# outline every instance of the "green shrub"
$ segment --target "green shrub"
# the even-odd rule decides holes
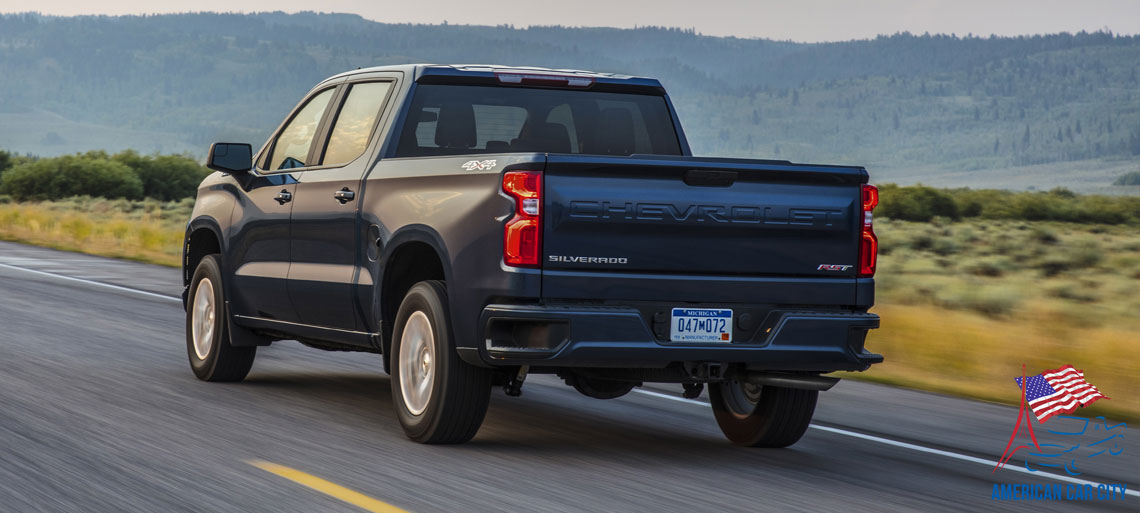
[[[1035,266],[1040,270],[1044,276],[1049,277],[1055,276],[1073,268],[1073,264],[1069,259],[1059,255],[1052,255],[1038,261]]]
[[[1113,185],[1120,186],[1131,186],[1140,185],[1140,171],[1134,171],[1123,174],[1113,182]]]
[[[1010,314],[1017,306],[1019,301],[1017,292],[1006,287],[992,286],[984,286],[974,283],[957,283],[953,286],[944,288],[937,295],[935,301],[939,306],[952,309],[973,311],[991,317],[1001,317]]]
[[[10,153],[0,150],[0,178],[5,171],[13,166],[13,160]]]
[[[964,226],[958,230],[955,235],[955,239],[962,244],[971,244],[979,241],[981,239],[974,230],[968,226]],[[984,225],[980,229],[985,230]]]
[[[1063,282],[1046,288],[1046,292],[1051,296],[1079,303],[1090,303],[1099,301],[1099,296],[1094,292],[1094,288],[1084,283],[1079,283]]]
[[[1045,227],[1039,227],[1034,228],[1031,233],[1031,238],[1035,241],[1044,244],[1056,244],[1059,240],[1055,232]]]
[[[48,159],[43,159],[19,165],[5,172],[0,183],[0,193],[11,195],[17,201],[57,199],[77,195],[87,195],[108,198],[142,198],[143,192],[141,180],[125,165],[117,162],[78,155],[71,155]]]
[[[921,233],[913,238],[912,237],[909,244],[911,248],[920,251],[930,249],[934,244],[935,238],[929,234],[925,233]]]
[[[142,156],[129,150],[112,156],[103,151],[34,160],[23,158],[8,159],[16,165],[0,174],[0,190],[12,196],[19,201],[56,199],[82,195],[110,198],[137,199],[147,197],[168,201],[194,197],[199,183],[210,173],[190,157],[176,155]],[[7,154],[0,151],[0,172],[4,164],[3,159]]]
[[[941,237],[936,239],[930,249],[936,254],[942,256],[948,256],[957,253],[960,249],[957,243],[947,237]]]
[[[1102,196],[1083,196],[1077,201],[1072,218],[1063,220],[1078,222],[1110,224],[1121,224],[1126,222],[1140,220],[1140,197],[1121,197],[1117,198]]]
[[[195,196],[197,187],[210,172],[189,157],[177,155],[142,156],[131,150],[127,150],[110,157],[115,161],[125,164],[133,170],[142,182],[144,197],[167,201]]]
[[[965,264],[964,269],[973,275],[987,277],[1001,277],[1011,266],[1009,259],[1005,257],[986,257],[981,259],[971,261]]]
[[[902,187],[892,184],[880,185],[880,206],[877,212],[881,216],[894,219],[929,222],[939,216],[954,220],[969,217],[998,220],[1037,221],[1055,221],[1109,224],[1140,224],[1140,196],[1122,196],[1079,195],[1067,189],[1056,188],[1047,192],[1018,192],[1002,190],[938,189],[919,185]]]
[[[880,205],[877,210],[882,216],[893,219],[916,221],[931,221],[934,217],[939,216],[955,220],[961,217],[957,205],[952,196],[943,191],[929,187],[919,185],[915,186],[900,187],[889,184],[880,188]]]
[[[1037,261],[1035,267],[1042,271],[1045,276],[1050,277],[1066,271],[1075,271],[1093,269],[1102,262],[1104,255],[1099,243],[1095,239],[1087,238],[1074,244],[1065,246],[1049,251],[1045,257]]]
[[[878,235],[879,244],[878,249],[878,255],[889,255],[899,246],[897,237],[891,236],[885,237],[882,235]]]
[[[1103,259],[1103,253],[1098,242],[1093,239],[1084,239],[1076,244],[1073,248],[1067,250],[1067,256],[1072,263],[1074,269],[1087,269],[1097,266]]]

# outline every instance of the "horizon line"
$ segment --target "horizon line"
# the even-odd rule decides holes
[[[993,33],[982,35],[969,32],[965,35],[954,33],[932,33],[925,31],[921,34],[905,30],[898,30],[891,34],[879,33],[872,37],[813,41],[768,38],[760,36],[719,35],[702,33],[694,27],[651,25],[635,25],[628,27],[605,25],[553,25],[531,24],[519,27],[512,23],[497,25],[450,23],[446,20],[438,23],[401,21],[385,21],[373,19],[357,13],[332,11],[320,11],[306,10],[290,12],[281,10],[271,11],[192,11],[166,12],[144,12],[124,14],[85,13],[79,14],[54,14],[37,11],[0,11],[0,16],[32,15],[44,18],[142,18],[149,17],[210,14],[221,15],[254,16],[270,14],[282,14],[288,16],[308,15],[351,16],[368,22],[385,25],[399,25],[437,27],[470,27],[503,28],[510,30],[526,30],[538,28],[558,28],[582,30],[595,29],[606,29],[622,31],[632,31],[648,29],[673,30],[689,33],[694,36],[723,39],[733,39],[809,45],[870,41],[904,35],[919,37],[947,37],[961,40],[978,39],[1013,39],[1065,35],[1106,34],[1115,37],[1140,37],[1140,32],[1116,32],[1106,26],[1093,30],[1047,32],[1001,35]]]

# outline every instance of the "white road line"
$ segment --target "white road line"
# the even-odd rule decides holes
[[[79,282],[111,289],[127,292],[164,300],[182,302],[181,297],[170,296],[127,287],[79,278],[43,271],[0,263],[0,267],[32,273],[51,277],[64,280]]]
[[[935,449],[913,444],[841,429],[814,424],[809,426],[818,430],[892,446],[984,465],[994,468],[998,462],[943,450]],[[1023,467],[1006,465],[1003,469],[1024,473],[1029,475],[1077,484],[1097,486],[1101,483],[1076,478],[1068,476],[1053,474],[1042,471],[1031,471]],[[640,389],[633,390],[641,394],[707,407],[711,407],[708,403],[653,391]],[[1132,496],[1140,497],[1140,492],[1129,488],[1124,494]]]

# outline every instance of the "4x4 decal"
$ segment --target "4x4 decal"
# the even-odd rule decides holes
[[[474,170],[488,170],[493,169],[496,165],[496,159],[491,159],[489,160],[474,160],[468,161],[461,165],[462,168],[469,171]]]

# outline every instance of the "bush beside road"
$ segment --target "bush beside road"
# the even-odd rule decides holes
[[[49,158],[21,157],[12,158],[10,154],[0,151],[0,193],[21,201],[57,200],[82,195],[113,199],[120,198],[134,200],[149,198],[168,201],[194,197],[198,184],[211,172],[191,158],[183,155],[141,155],[131,149],[112,155],[99,151]]]
[[[1024,363],[1029,374],[1069,363],[1085,370],[1087,379],[1110,397],[1079,413],[1140,421],[1140,396],[1134,395],[1140,370],[1140,293],[1140,243],[1138,198],[1075,196],[1064,192],[1030,193],[928,189],[917,193],[928,199],[912,205],[946,207],[950,203],[927,198],[945,196],[954,202],[992,195],[1001,199],[999,214],[960,215],[956,222],[939,210],[928,222],[881,218],[875,224],[881,244],[876,308],[872,309],[883,317],[882,328],[869,335],[868,348],[886,355],[886,362],[865,373],[848,373],[848,377],[1007,403],[1018,400],[1014,379]],[[178,267],[184,227],[194,200],[164,201],[76,197],[58,201],[20,202],[0,196],[0,239]],[[1078,223],[1015,219],[1017,205],[1049,204],[1045,210],[1031,208],[1025,212],[1068,212],[1078,218],[1120,220],[1123,224]],[[898,200],[917,188],[886,186],[880,213],[901,211]]]

